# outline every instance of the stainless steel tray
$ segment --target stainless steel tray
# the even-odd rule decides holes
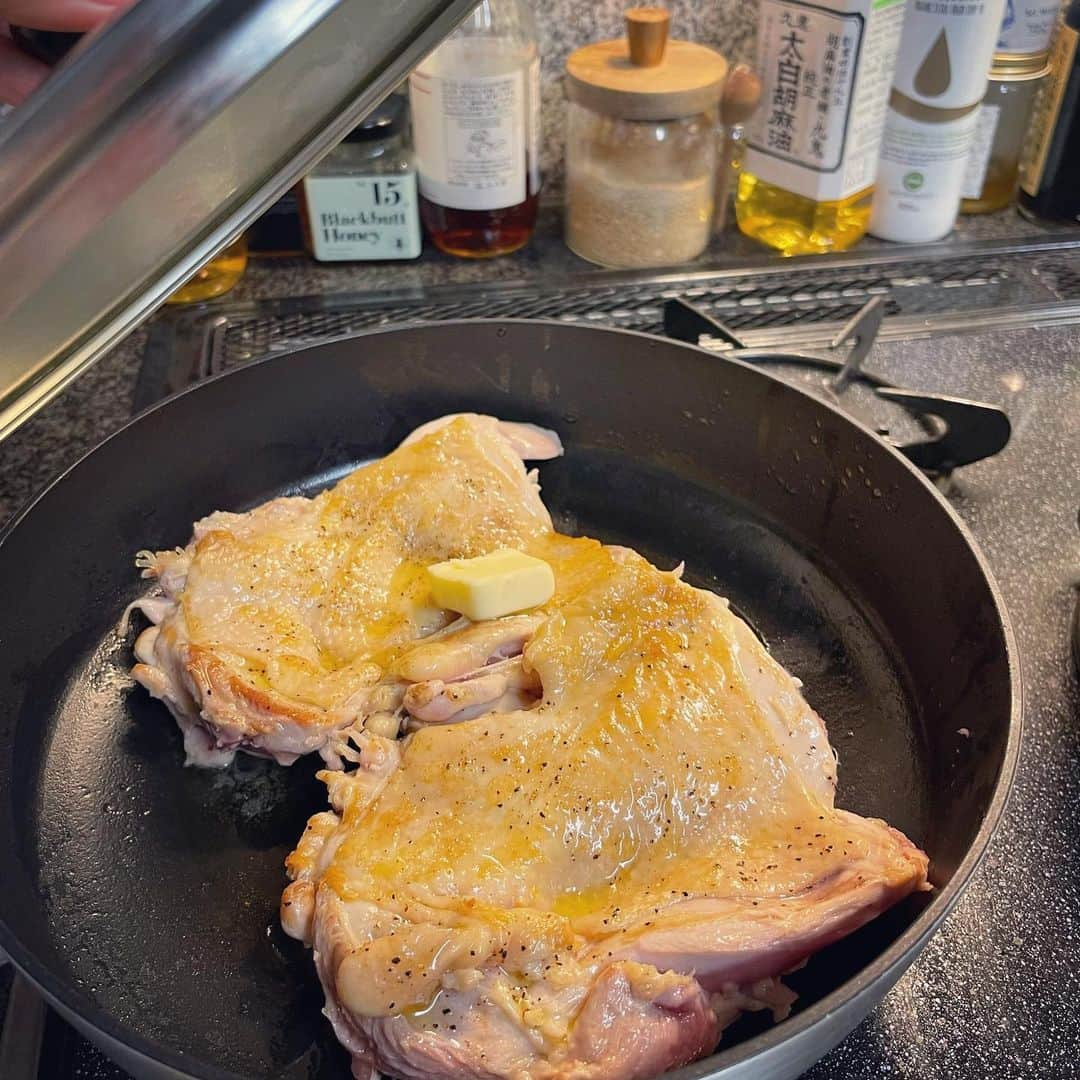
[[[83,41],[42,88],[0,128],[0,439],[20,423],[142,319],[295,181],[332,146],[468,13],[472,0],[310,0],[141,0],[104,31]]]

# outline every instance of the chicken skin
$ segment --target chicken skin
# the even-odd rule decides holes
[[[330,1020],[359,1080],[386,1074],[405,1080],[642,1080],[710,1053],[728,1023],[749,1009],[785,1016],[794,999],[782,976],[927,883],[928,857],[888,824],[835,808],[836,760],[824,725],[788,674],[721,597],[690,586],[628,549],[556,533],[525,460],[556,456],[562,449],[552,433],[466,413],[425,424],[387,457],[362,467],[316,498],[279,498],[244,513],[217,512],[197,523],[187,547],[139,556],[154,590],[136,604],[153,623],[137,639],[134,678],[168,706],[181,727],[189,762],[223,766],[239,749],[289,764],[309,751],[322,753],[330,808],[313,816],[289,861],[280,917],[287,932],[311,945]],[[435,606],[425,570],[434,563],[486,554],[509,547],[546,561],[554,575],[554,595],[531,610],[475,622]]]
[[[189,764],[226,765],[238,749],[290,764],[300,755],[323,749],[333,731],[364,719],[372,692],[397,648],[445,626],[454,616],[429,605],[424,568],[431,563],[524,544],[552,527],[533,475],[526,472],[521,453],[540,459],[562,453],[557,437],[536,428],[469,414],[432,422],[385,458],[362,467],[316,498],[277,498],[245,514],[216,512],[196,523],[191,541],[181,550],[140,553],[138,564],[157,589],[136,604],[153,622],[137,640],[134,679],[167,705],[182,729]]]
[[[332,1023],[359,1080],[385,1073],[408,1080],[478,1077],[619,1080],[647,1077],[709,1053],[725,1025],[746,1009],[768,1009],[782,1017],[793,999],[780,977],[913,891],[927,888],[927,858],[890,826],[834,808],[836,764],[823,723],[802,698],[799,687],[720,597],[691,587],[630,551],[549,533],[532,537],[525,548],[553,565],[557,595],[527,625],[487,626],[487,642],[472,654],[452,635],[416,646],[397,660],[397,677],[464,674],[497,641],[526,637],[518,664],[531,681],[531,705],[464,710],[457,718],[418,724],[403,741],[354,732],[342,771],[325,771],[332,809],[314,817],[287,866],[293,881],[283,896],[282,915],[286,931],[312,944]]]

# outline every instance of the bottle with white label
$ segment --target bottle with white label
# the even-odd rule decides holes
[[[992,57],[1002,21],[1004,0],[912,0],[905,22],[887,116],[869,230],[879,238],[902,242],[931,242],[944,238],[953,228],[958,214],[969,156],[978,132],[980,106],[985,95]]]
[[[417,258],[422,251],[416,173],[412,154],[406,143],[406,109],[404,99],[394,94],[374,110],[303,179],[300,206],[306,244],[313,257],[321,261],[361,261]]]
[[[1000,60],[1012,65],[1026,60],[1029,68],[1039,67],[1048,54],[1062,0],[1005,0],[1004,16],[1000,28],[995,53]]]
[[[535,226],[540,186],[538,149],[540,100],[539,59],[534,21],[525,0],[482,0],[469,17],[412,72],[409,83],[423,222],[435,246],[450,254],[475,258],[509,253],[527,244]]]
[[[740,231],[789,255],[847,249],[865,234],[888,93],[900,39],[905,0],[760,0],[757,66],[763,85],[760,105],[747,127],[745,155],[734,206]]]
[[[1032,106],[1039,86],[1050,69],[1044,62],[1032,68],[995,54],[988,81],[987,91],[978,113],[975,138],[966,164],[960,212],[964,214],[986,213],[1002,209],[1013,201],[1016,191],[1020,156],[1029,127]]]

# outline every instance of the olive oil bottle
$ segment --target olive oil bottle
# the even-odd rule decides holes
[[[748,126],[747,149],[735,199],[736,216],[740,231],[788,255],[844,250],[860,239],[867,231],[875,173],[888,96],[900,40],[906,0],[823,0],[811,4],[797,0],[759,0],[758,67],[764,86],[760,108]]]

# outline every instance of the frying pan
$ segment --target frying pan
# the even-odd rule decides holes
[[[929,851],[935,892],[911,899],[817,957],[788,980],[801,995],[794,1016],[776,1027],[750,1017],[726,1035],[717,1054],[677,1073],[682,1077],[791,1078],[835,1044],[871,1009],[923,947],[978,862],[1001,813],[1019,747],[1017,654],[997,590],[965,527],[922,475],[874,435],[825,403],[743,363],[647,335],[545,322],[505,321],[417,325],[360,334],[255,363],[186,391],[141,415],[60,477],[0,538],[0,834],[0,945],[58,1009],[127,1069],[144,1076],[345,1076],[348,1069],[324,1022],[311,958],[276,927],[283,859],[325,797],[309,759],[287,769],[243,756],[226,772],[184,768],[179,732],[162,707],[129,681],[130,643],[118,630],[119,612],[142,590],[132,563],[135,551],[185,543],[194,520],[217,508],[242,510],[278,494],[316,491],[359,463],[385,453],[415,426],[444,412],[474,410],[555,427],[567,445],[566,457],[542,466],[543,493],[561,528],[632,545],[663,567],[685,559],[689,581],[728,595],[784,665],[804,680],[807,698],[826,720],[841,762],[838,805],[889,820]]]

